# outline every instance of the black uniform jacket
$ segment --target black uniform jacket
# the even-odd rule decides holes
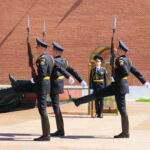
[[[116,93],[120,93],[124,94],[129,93],[129,89],[128,82],[127,78],[130,72],[138,78],[143,85],[146,81],[143,75],[134,67],[132,65],[129,59],[124,55],[123,55],[119,57],[115,60],[115,69],[113,77],[114,77],[115,81],[115,82],[111,84],[114,84],[114,89]]]
[[[37,69],[37,74],[38,72],[37,76],[34,77],[34,80],[36,84],[37,90],[37,92],[48,93],[49,93],[50,89],[50,78],[53,68],[54,62],[53,57],[51,57],[48,53],[44,52],[43,52],[36,61]]]
[[[94,89],[94,91],[98,89],[99,87],[100,89],[106,87],[108,83],[107,80],[107,73],[105,68],[101,67],[100,68],[97,72],[96,70],[96,67],[92,69],[90,73],[90,84],[89,85],[90,89]]]
[[[57,69],[54,69],[53,74],[52,72],[51,83],[51,92],[54,94],[59,94],[64,92],[64,77],[62,73]],[[58,56],[53,59],[55,59],[55,63],[59,66],[60,66],[70,73],[72,75],[80,82],[82,81],[82,79],[78,73],[69,65],[68,61],[60,56]]]
[[[54,62],[53,57],[51,57],[48,53],[44,52],[43,52],[36,61],[37,69],[37,71],[38,75],[34,77],[34,81],[37,82],[41,81],[41,79],[42,81],[44,77],[49,76],[50,78],[53,68]]]

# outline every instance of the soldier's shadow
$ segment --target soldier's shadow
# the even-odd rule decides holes
[[[17,133],[0,133],[0,141],[33,141],[33,136],[39,136],[41,135],[35,134],[31,134]]]
[[[84,135],[86,136],[80,135],[70,135],[68,136],[60,137],[58,138],[72,139],[113,139],[113,137],[103,136],[94,136]],[[57,138],[56,136],[55,138]]]
[[[16,133],[0,133],[0,141],[33,141],[33,136],[37,136],[37,137],[41,135],[36,134],[32,134]],[[67,135],[69,136],[59,137],[53,137],[51,138],[56,138],[71,139],[113,139],[113,137],[103,136],[96,136],[84,135],[86,136],[80,135]]]

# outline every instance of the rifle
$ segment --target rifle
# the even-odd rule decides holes
[[[32,77],[36,76],[36,72],[34,68],[33,61],[33,55],[31,49],[30,40],[29,35],[30,29],[29,16],[28,17],[28,21],[27,34],[27,43],[28,53],[29,63],[29,67],[31,67],[32,75]]]
[[[45,20],[43,23],[44,27],[43,36],[43,41],[45,41]]]
[[[114,25],[112,38],[111,43],[110,56],[110,64],[112,68],[112,76],[114,73],[114,60],[115,56],[114,49],[114,36],[116,28],[116,22],[117,20],[115,16],[115,18]]]

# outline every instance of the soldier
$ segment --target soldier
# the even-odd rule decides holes
[[[47,114],[46,107],[47,105],[46,96],[50,91],[50,78],[52,71],[54,63],[54,61],[52,57],[46,52],[45,51],[48,46],[45,42],[41,41],[38,37],[36,40],[37,44],[37,53],[39,54],[39,58],[36,61],[37,71],[38,75],[34,76],[33,79],[35,83],[36,88],[36,92],[38,103],[38,109],[41,116],[42,129],[43,135],[38,138],[33,139],[36,141],[50,141],[50,129],[49,120]]]
[[[130,51],[129,50],[124,44],[120,39],[119,44],[116,54],[117,57],[115,61],[115,68],[113,78],[114,78],[114,82],[109,86],[100,90],[100,89],[93,94],[88,95],[77,99],[73,98],[72,100],[73,100],[76,106],[79,106],[80,104],[88,102],[94,99],[94,98],[110,96],[115,95],[115,97],[118,109],[121,115],[122,131],[119,135],[114,136],[114,138],[129,138],[129,124],[128,117],[126,109],[126,104],[125,97],[126,93],[129,93],[128,81],[127,79],[130,72],[138,78],[140,82],[146,86],[146,87],[150,87],[150,83],[146,81],[146,80],[142,74],[134,67],[132,65],[130,61],[126,56],[126,52]]]
[[[90,75],[90,81],[89,88],[92,89],[90,90],[95,92],[99,89],[101,89],[107,86],[107,76],[106,69],[102,67],[101,68],[101,64],[103,60],[103,58],[101,56],[97,55],[95,57],[94,55],[95,65],[96,67],[91,70]],[[102,97],[98,97],[100,98],[96,98],[95,101],[96,114],[95,117],[103,118],[103,112],[104,98]]]
[[[64,136],[65,134],[64,129],[64,125],[62,115],[59,104],[59,94],[64,93],[64,76],[56,69],[55,69],[52,74],[51,79],[51,89],[50,96],[52,101],[52,105],[55,115],[56,120],[57,130],[55,133],[51,133],[51,136]],[[85,87],[86,85],[86,83],[75,70],[71,67],[66,59],[62,58],[62,56],[64,49],[63,47],[54,41],[53,42],[53,56],[56,62],[62,67],[66,70],[77,79],[78,82],[80,82],[82,87]]]

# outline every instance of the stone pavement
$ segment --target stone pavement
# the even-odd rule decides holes
[[[65,114],[63,115],[64,119],[66,136],[62,138],[56,137],[52,137],[50,142],[36,142],[32,139],[41,135],[41,130],[40,117],[37,108],[25,110],[17,111],[6,113],[1,113],[0,116],[1,121],[0,124],[0,150],[61,150],[150,150],[150,103],[132,102],[127,102],[127,106],[128,110],[130,125],[130,133],[131,137],[128,139],[114,139],[113,136],[121,131],[120,115],[110,114],[104,114],[104,119],[92,118],[88,115],[75,115]],[[47,109],[51,126],[51,132],[55,132],[56,128],[55,120],[52,108],[48,107]],[[80,110],[84,105],[77,108],[72,104],[67,104],[61,105],[63,112],[73,108]]]

